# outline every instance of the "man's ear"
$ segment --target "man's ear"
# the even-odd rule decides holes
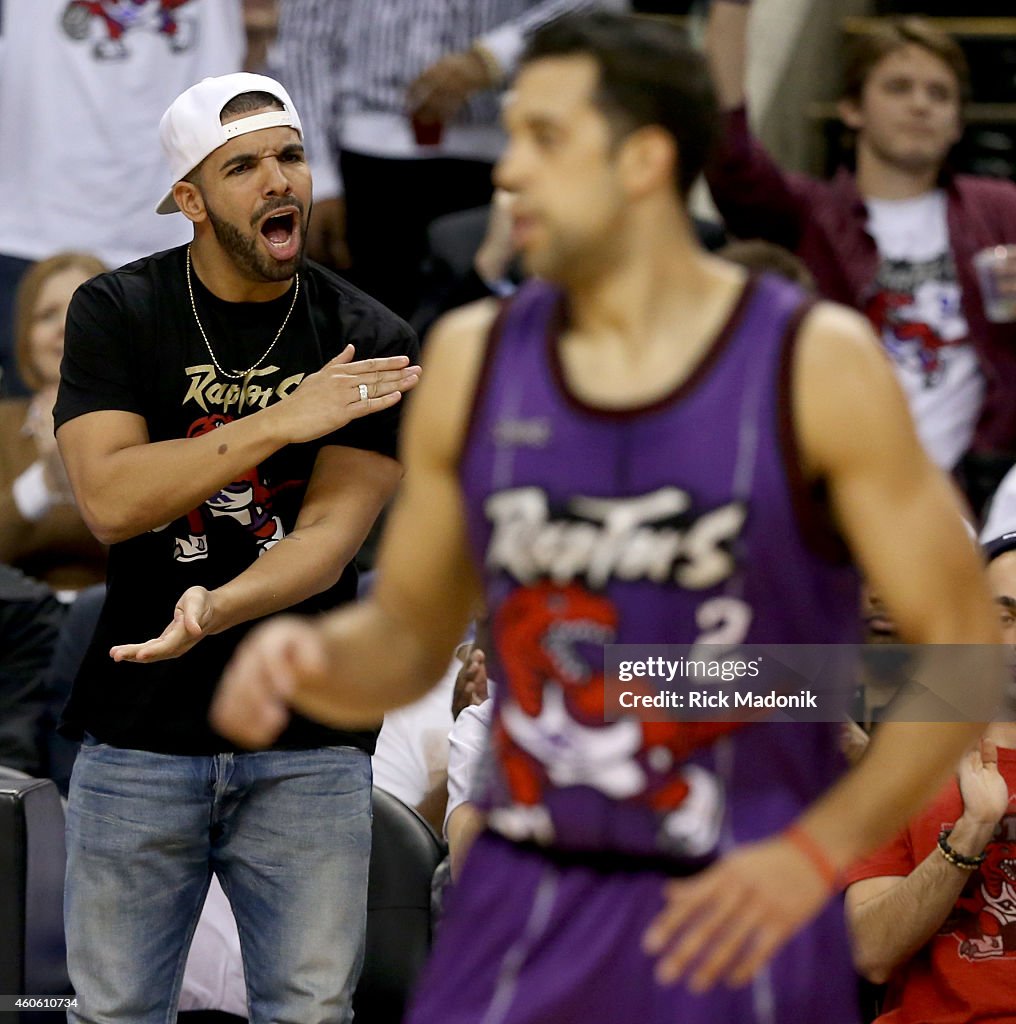
[[[670,189],[679,172],[679,155],[676,141],[666,130],[654,125],[648,125],[632,132],[624,139],[619,156],[619,164],[624,184],[634,198],[638,198],[658,188],[661,184]]]
[[[195,183],[185,180],[181,180],[174,185],[172,192],[175,200],[181,212],[192,222],[198,223],[207,219],[207,212],[201,190]]]
[[[838,115],[844,124],[849,128],[855,131],[859,131],[863,126],[863,117],[860,105],[855,99],[845,98],[838,101],[837,106]]]

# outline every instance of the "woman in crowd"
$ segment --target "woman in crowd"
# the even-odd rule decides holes
[[[55,442],[52,412],[55,401],[62,355],[65,319],[70,298],[80,284],[106,269],[95,256],[67,251],[35,264],[24,276],[17,292],[15,310],[15,342],[19,371],[32,391],[31,397],[0,400],[0,559],[49,584],[56,590],[76,590],[105,578],[105,549],[90,535],[75,506]]]

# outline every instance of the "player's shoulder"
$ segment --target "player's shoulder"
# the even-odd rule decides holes
[[[440,367],[442,371],[460,378],[473,376],[482,362],[492,330],[502,310],[502,303],[494,299],[485,299],[456,309],[442,316],[433,326],[427,336],[425,344],[425,356],[427,365]]]
[[[792,396],[798,443],[807,475],[834,473],[846,458],[863,459],[871,455],[871,446],[892,443],[909,449],[912,431],[903,395],[887,354],[867,319],[852,309],[832,303],[816,303],[801,323],[794,360]]]
[[[497,318],[499,304],[494,300],[483,300],[448,313],[435,323],[426,339],[421,360],[423,371],[421,382],[408,407],[412,426],[409,436],[420,441],[431,456],[436,455],[454,462],[460,451],[476,396],[490,333]]]
[[[452,344],[480,344],[486,338],[503,308],[503,302],[493,298],[487,298],[462,306],[443,315],[436,321],[427,336],[428,351],[433,347],[445,347]]]
[[[859,373],[880,372],[888,367],[886,356],[869,320],[862,314],[846,306],[826,301],[820,301],[813,304],[802,319],[798,339],[798,373],[807,377],[817,373],[824,376],[833,371],[848,372],[854,367]]]

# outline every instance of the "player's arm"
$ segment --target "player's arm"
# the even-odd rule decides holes
[[[905,642],[930,645],[994,645],[1000,641],[998,626],[979,556],[966,532],[955,496],[945,476],[931,463],[917,439],[907,405],[883,350],[863,317],[839,306],[821,305],[811,315],[802,332],[795,367],[794,405],[803,466],[808,478],[825,480],[834,517],[868,583],[882,596]],[[876,733],[867,754],[849,774],[807,813],[802,822],[840,869],[894,833],[942,785],[962,754],[983,730],[983,721],[959,722],[886,722]],[[928,679],[929,685],[955,687],[939,696],[986,715],[995,707],[997,679]]]
[[[320,450],[293,531],[263,554],[233,580],[212,591],[197,586],[186,590],[177,603],[173,619],[159,637],[116,646],[110,651],[115,660],[147,662],[180,656],[206,636],[290,607],[334,585],[367,536],[371,526],[397,486],[402,472],[396,460],[375,452],[328,444]]]
[[[823,305],[814,310],[803,326],[794,361],[793,408],[801,464],[808,478],[826,482],[834,516],[863,571],[886,603],[906,641],[930,644],[997,644],[1000,637],[980,563],[960,519],[957,504],[943,475],[930,464],[916,437],[905,402],[888,363],[865,320],[845,308]],[[691,983],[706,988],[722,978],[733,984],[745,984],[784,943],[818,913],[833,891],[834,875],[902,827],[911,815],[936,792],[963,751],[984,728],[980,722],[889,722],[881,726],[861,762],[799,818],[794,839],[786,834],[738,849],[692,880],[670,883],[665,907],[646,935],[646,949],[662,954],[658,976],[668,981],[684,974],[697,960]],[[993,706],[993,681],[966,678],[964,687],[985,686],[984,707]]]
[[[351,362],[354,351],[349,347],[319,371],[306,377],[294,393],[276,403],[199,436],[151,443],[144,417],[128,411],[108,410],[90,412],[63,423],[56,436],[80,512],[91,530],[104,543],[119,542],[161,526],[187,513],[286,444],[311,440],[341,428],[354,419],[389,407],[417,382],[419,371],[405,356]],[[358,383],[369,387],[370,401],[360,401]]]
[[[854,960],[858,971],[878,985],[887,981],[895,968],[906,961],[938,932],[970,878],[970,872],[949,862],[936,848],[906,877],[877,876],[857,881],[846,890],[846,912],[853,939]],[[998,770],[996,745],[984,738],[977,749],[971,751],[961,760],[958,775],[964,810],[948,836],[948,844],[957,854],[974,859],[983,852],[1009,805],[1008,785]]]
[[[321,721],[349,727],[373,725],[388,710],[418,698],[441,676],[478,602],[480,589],[467,544],[465,517],[458,477],[458,462],[486,337],[495,312],[492,304],[485,303],[452,313],[437,325],[428,342],[426,381],[407,410],[402,452],[406,474],[386,530],[379,557],[378,582],[369,600],[337,611],[315,623],[285,618],[263,625],[242,643],[224,676],[212,710],[213,726],[236,741],[251,746],[268,744],[286,724],[290,707]]]

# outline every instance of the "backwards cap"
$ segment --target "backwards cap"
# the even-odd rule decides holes
[[[241,72],[223,76],[206,78],[178,96],[163,115],[159,127],[160,141],[169,163],[174,185],[201,163],[208,155],[233,138],[253,131],[280,126],[291,126],[302,136],[302,126],[290,96],[280,83],[266,76]],[[276,98],[285,109],[268,111],[238,118],[224,125],[220,122],[222,109],[236,96],[249,92],[265,92]],[[157,214],[168,214],[180,210],[173,197],[171,188],[156,207]]]
[[[1002,554],[1014,549],[1016,549],[1016,532],[1008,532],[998,537],[993,539],[982,546],[986,561],[989,563]]]

